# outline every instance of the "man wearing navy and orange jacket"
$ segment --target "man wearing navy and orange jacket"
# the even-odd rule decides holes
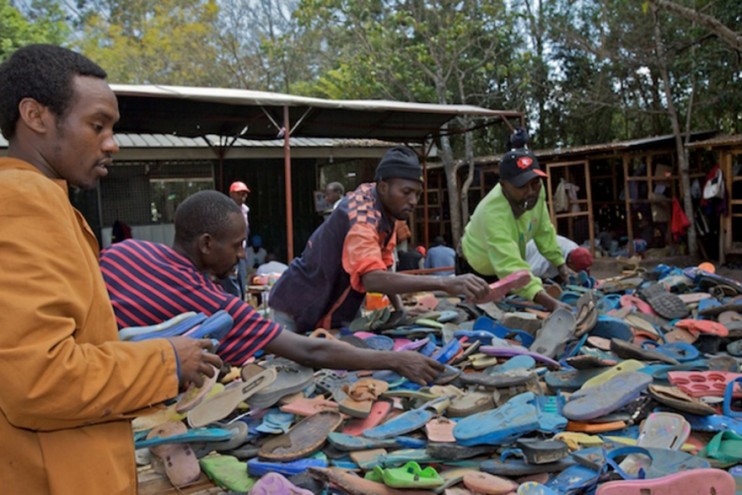
[[[402,309],[398,294],[430,290],[441,290],[453,295],[462,295],[469,299],[477,299],[486,296],[490,288],[485,281],[474,275],[469,274],[456,277],[422,277],[388,271],[393,263],[393,251],[396,245],[395,222],[406,220],[417,204],[422,190],[422,168],[414,151],[406,147],[396,147],[387,151],[376,169],[375,182],[363,184],[345,197],[327,220],[312,234],[302,255],[292,262],[271,291],[269,303],[274,319],[290,330],[305,332],[318,328],[337,328],[347,324],[357,316],[366,292],[380,292],[391,296],[392,303],[396,309]]]

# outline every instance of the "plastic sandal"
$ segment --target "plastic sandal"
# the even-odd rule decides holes
[[[155,326],[155,331],[149,332],[129,330],[133,334],[126,340],[136,342],[156,338],[163,338],[175,336],[179,336],[195,326],[200,324],[207,319],[206,315],[201,313],[178,321],[170,326],[169,321]],[[159,325],[167,325],[163,328],[158,330]]]
[[[463,475],[464,486],[473,492],[479,494],[504,495],[510,494],[518,488],[519,484],[511,480],[487,473],[477,472],[469,472]]]
[[[566,419],[557,414],[544,411],[536,397],[532,392],[526,392],[511,398],[508,402],[496,409],[475,414],[462,419],[457,424],[454,429],[454,436],[459,444],[467,446],[486,444],[494,445],[508,442],[533,431],[554,432],[562,430],[566,425]]]
[[[436,488],[444,483],[443,479],[433,467],[427,467],[423,470],[417,462],[411,461],[398,468],[388,468],[384,469],[377,466],[371,474],[375,479],[372,481],[382,481],[386,485],[395,488]]]
[[[325,468],[329,465],[326,459],[314,458],[310,458],[300,459],[296,461],[288,462],[274,462],[266,461],[255,457],[247,461],[247,470],[249,475],[255,477],[259,477],[274,471],[285,476],[290,476],[302,473],[311,468]]]
[[[343,390],[347,396],[339,404],[339,410],[348,415],[357,418],[367,418],[371,412],[374,402],[382,394],[387,391],[389,386],[387,382],[370,378],[363,378],[350,385],[345,385]]]
[[[680,364],[677,360],[667,355],[624,340],[613,338],[611,341],[610,350],[619,357],[625,359],[640,359],[646,361],[658,361],[673,365]]]
[[[187,331],[182,335],[196,339],[203,338],[209,338],[221,341],[233,327],[234,321],[230,314],[223,310],[218,310],[196,327]]]
[[[272,368],[265,369],[255,366],[260,370],[245,382],[231,382],[222,392],[206,398],[188,412],[188,422],[191,427],[200,427],[220,420],[228,416],[242,402],[249,399],[260,391],[268,388],[276,379],[276,370]]]
[[[682,494],[707,495],[734,495],[736,491],[734,478],[727,472],[717,469],[696,469],[691,471],[680,472],[654,479],[612,481],[602,484],[597,490],[596,495],[678,495]]]
[[[267,408],[278,402],[281,398],[301,391],[312,383],[314,376],[314,372],[311,368],[303,366],[284,358],[276,358],[266,364],[266,368],[275,370],[276,374],[276,379],[272,381],[269,385],[256,393],[250,396],[247,400],[248,405],[254,409],[260,409]],[[258,372],[255,366],[246,365],[242,369],[242,379],[247,382],[253,374]]]
[[[531,273],[527,270],[520,270],[510,274],[494,283],[490,284],[490,290],[489,294],[480,300],[475,301],[476,304],[482,304],[490,302],[499,301],[505,297],[508,292],[517,290],[524,287],[531,281]]]
[[[295,485],[279,473],[268,473],[262,477],[256,482],[250,491],[250,495],[271,495],[275,494],[290,495],[312,495],[312,491],[300,488]],[[235,490],[238,491],[246,491],[244,490]]]
[[[218,455],[209,455],[200,459],[199,464],[204,473],[218,486],[225,489],[238,492],[247,492],[252,489],[256,481],[248,476],[246,463],[238,460],[235,456],[216,454]]]
[[[232,436],[232,431],[222,428],[197,428],[189,429],[180,422],[177,421],[165,423],[151,430],[145,439],[142,439],[135,442],[135,449],[148,447],[150,448],[162,445],[179,443],[180,444],[198,442],[215,442],[229,440]],[[182,426],[174,426],[177,424]]]
[[[389,487],[382,483],[364,479],[349,471],[337,468],[313,468],[309,469],[310,473],[315,477],[340,488],[344,492],[353,494],[374,495],[430,495],[430,490],[399,489],[400,490]]]
[[[568,310],[563,308],[559,308],[548,317],[539,331],[535,340],[529,348],[529,350],[548,357],[553,358],[562,353],[568,341],[574,338],[576,322],[574,314]]]
[[[125,341],[130,340],[137,335],[150,334],[168,329],[187,320],[197,316],[196,312],[191,311],[182,313],[159,324],[148,326],[130,327],[124,328],[119,331],[119,338]],[[198,325],[198,320],[194,320],[192,326]]]
[[[582,388],[585,389],[603,384],[615,377],[621,374],[637,371],[644,367],[646,363],[632,359],[628,359],[610,368],[599,375],[586,381]]]
[[[652,381],[651,377],[645,374],[637,372],[627,372],[615,376],[606,382],[593,387],[584,387],[573,394],[563,408],[563,415],[570,420],[588,420],[598,418],[617,410],[626,405],[640,395]]]
[[[179,488],[192,484],[198,480],[201,472],[198,461],[191,447],[185,443],[175,443],[171,442],[156,442],[149,450],[162,464],[169,480],[172,485]],[[186,426],[182,422],[174,421],[163,424],[152,430],[145,441],[153,440],[158,441],[169,438],[176,439],[181,439],[188,434]]]
[[[537,482],[529,481],[524,483],[519,486],[517,491],[517,495],[561,495],[544,485]]]
[[[725,466],[737,464],[742,460],[742,436],[730,431],[723,431],[715,435],[709,442],[698,454],[702,457],[712,459],[718,463]]]
[[[284,434],[272,438],[262,444],[259,453],[260,457],[268,460],[286,462],[296,460],[308,456],[320,449],[325,442],[329,433],[339,427],[343,420],[342,416],[336,412],[324,411],[303,419]]]
[[[446,397],[441,397],[429,402],[418,408],[407,411],[389,420],[382,424],[363,432],[363,436],[373,439],[384,439],[406,434],[423,427],[435,415],[434,411],[429,409],[439,403],[450,400]]]

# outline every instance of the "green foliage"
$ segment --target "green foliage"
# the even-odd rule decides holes
[[[219,52],[214,42],[217,37],[215,22],[219,10],[215,0],[164,0],[158,1],[130,0],[110,3],[109,10],[86,15],[83,24],[83,38],[79,45],[81,51],[107,69],[111,82],[142,84],[146,83],[159,84],[218,86],[228,82],[228,77],[219,67]]]
[[[66,40],[69,30],[62,11],[56,3],[45,1],[33,1],[27,13],[22,13],[7,0],[0,0],[0,60],[7,58],[13,51],[27,44],[40,43],[61,44]]]

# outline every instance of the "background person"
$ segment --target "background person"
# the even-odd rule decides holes
[[[345,193],[344,186],[339,182],[330,182],[325,188],[325,201],[329,207],[323,212],[323,216],[326,218],[336,209],[342,198]]]
[[[567,267],[575,272],[584,271],[588,271],[593,263],[593,257],[589,250],[578,245],[573,241],[565,237],[557,235],[557,243],[566,262]],[[543,256],[539,252],[535,242],[531,240],[527,243],[526,250],[526,259],[531,268],[531,273],[536,276],[545,279],[549,278],[553,279],[559,276],[559,270]]]
[[[443,236],[438,236],[434,238],[432,246],[427,252],[424,263],[424,268],[431,268],[452,267],[451,271],[446,271],[434,272],[438,275],[443,276],[453,275],[456,262],[456,253],[454,249],[446,245]]]
[[[231,272],[218,281],[224,290],[244,300],[246,295],[246,290],[248,266],[246,259],[242,258],[237,265],[233,268]],[[229,188],[229,196],[239,207],[244,219],[246,226],[246,239],[249,234],[250,229],[249,224],[249,208],[246,204],[246,199],[251,191],[245,183],[241,181],[234,181]]]

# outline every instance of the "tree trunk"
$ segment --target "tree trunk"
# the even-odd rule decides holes
[[[694,257],[698,257],[698,248],[694,218],[695,218],[690,191],[689,167],[688,156],[685,151],[684,140],[676,108],[674,104],[671,85],[667,68],[665,64],[665,51],[661,33],[659,17],[657,13],[657,5],[653,7],[655,39],[658,63],[662,78],[664,90],[667,102],[667,111],[671,121],[676,147],[683,200],[683,205],[687,218],[691,219],[688,231],[688,254]]]
[[[448,193],[451,231],[452,242],[456,245],[461,235],[461,214],[458,190],[458,181],[454,159],[449,137],[443,134],[440,139],[441,149],[441,159],[444,165]]]
[[[468,195],[469,189],[473,181],[474,175],[474,145],[472,133],[470,131],[464,135],[465,141],[465,163],[467,167],[467,175],[461,188],[461,210],[462,226],[464,227],[468,222],[470,214],[469,210]],[[464,123],[467,129],[471,127],[471,119],[464,119]]]

